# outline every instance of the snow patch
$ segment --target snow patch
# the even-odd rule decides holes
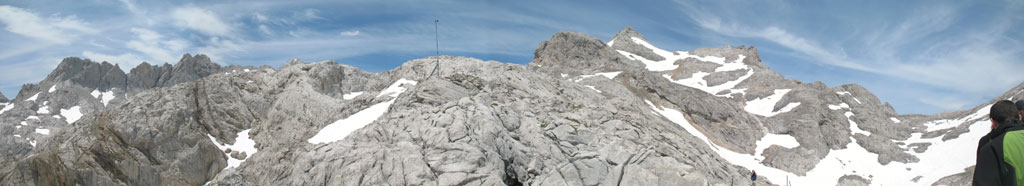
[[[38,97],[39,93],[37,93],[35,94],[29,98],[24,101],[36,101],[36,100]]]
[[[603,92],[601,91],[595,88],[597,87],[590,85],[584,85],[584,86],[589,88],[599,93]]]
[[[402,85],[409,84],[416,85],[417,81],[408,80],[404,79],[400,79],[384,90],[377,96],[387,95],[393,97],[389,101],[378,103],[349,116],[346,118],[338,120],[326,126],[315,135],[306,141],[313,144],[329,143],[341,140],[351,133],[371,123],[384,114],[389,110],[391,104],[393,104],[399,95],[408,89],[401,87]]]
[[[730,92],[734,92],[731,89],[748,78],[753,75],[753,70],[751,69],[743,76],[739,77],[739,78],[719,85],[713,86],[707,86],[708,82],[703,78],[711,73],[704,72],[696,72],[689,78],[674,80],[667,73],[662,75],[671,82],[682,85],[698,89],[705,92],[716,96],[723,97],[731,97],[731,94],[719,95],[715,95],[724,90],[730,90]]]
[[[978,119],[982,119],[983,117],[987,117],[989,111],[992,105],[987,106],[979,109],[976,112],[962,118],[954,119],[947,119],[930,121],[923,124],[927,127],[926,131],[934,131],[952,128],[956,127],[966,122]]]
[[[851,137],[852,139],[852,135],[859,134],[870,135],[870,132],[862,130],[857,123],[853,121],[851,117],[854,116],[854,113],[849,111],[847,112],[844,113],[844,114],[848,119],[849,124],[850,124],[849,128],[850,128],[852,134]]]
[[[943,177],[961,172],[967,167],[974,165],[975,161],[975,154],[971,150],[976,149],[977,139],[985,135],[988,131],[988,121],[977,121],[969,127],[970,132],[962,134],[959,138],[943,141],[939,138],[920,139],[921,133],[915,133],[906,143],[927,142],[932,142],[927,151],[917,156],[921,161],[914,163],[891,162],[886,166],[877,162],[878,155],[868,151],[856,143],[855,138],[851,143],[847,143],[844,149],[836,150],[830,150],[822,160],[803,176],[798,175],[761,164],[756,155],[737,153],[723,148],[719,148],[709,141],[707,137],[688,122],[682,113],[673,109],[659,109],[650,102],[645,100],[651,107],[654,112],[683,127],[688,132],[704,142],[716,153],[730,163],[757,171],[758,175],[775,183],[784,183],[788,180],[792,183],[812,183],[816,185],[835,185],[839,177],[846,175],[855,175],[871,179],[871,185],[913,185],[930,184]],[[758,141],[759,146],[771,142],[786,147],[799,146],[785,136],[777,136],[767,135]],[[923,173],[919,174],[909,172],[906,168]],[[918,181],[912,181],[916,176],[921,176]],[[846,116],[852,116],[853,112],[848,112]],[[857,127],[854,123],[851,127]],[[963,149],[972,149],[967,151]]]
[[[583,80],[584,79],[596,76],[603,76],[609,79],[613,79],[622,71],[618,71],[614,72],[610,72],[598,73],[591,75],[582,75],[577,79],[573,81],[575,82],[579,82]]]
[[[408,80],[404,78],[401,78],[391,85],[385,89],[380,92],[377,96],[378,97],[384,96],[385,95],[393,97],[396,97],[401,93],[407,90],[407,89],[403,86],[407,84],[416,85],[417,83],[418,82],[412,80]]]
[[[104,106],[107,106],[111,100],[113,100],[115,97],[113,90],[109,90],[105,92],[101,92],[97,89],[90,93],[92,96],[98,99],[100,99]]]
[[[801,145],[794,137],[790,135],[778,134],[767,133],[767,134],[756,142],[755,157],[760,160],[764,160],[763,151],[773,145],[778,145],[785,148],[795,148]]]
[[[594,75],[598,75],[607,77],[609,79],[614,79],[617,75],[621,73],[623,71],[617,71],[615,72],[611,72],[597,73]]]
[[[41,119],[37,116],[29,116],[25,119],[28,120],[30,119],[35,120],[39,120]]]
[[[901,123],[901,120],[898,119],[894,117],[890,117],[890,120],[895,123]]]
[[[701,140],[713,150],[717,152],[724,151],[722,149],[718,148],[718,146],[713,144],[705,134],[701,132],[688,121],[682,113],[674,109],[669,108],[659,109],[652,103],[648,100],[644,100],[655,112],[664,117],[670,121],[684,128],[687,132]],[[729,150],[724,150],[725,151]]]
[[[351,92],[343,95],[343,99],[345,100],[349,100],[359,96],[360,95],[364,93],[360,91],[361,92]]]
[[[12,103],[0,103],[0,108],[3,108],[1,109],[0,110],[0,114],[4,114],[3,113],[10,110],[14,108],[16,106]]]
[[[56,90],[57,86],[55,85],[53,86],[51,86],[48,91],[50,93],[52,93]]]
[[[37,128],[36,130],[35,128],[35,133],[43,134],[44,135],[48,135],[50,134],[50,130],[48,129],[41,128]]]
[[[853,94],[847,91],[842,91],[840,92],[836,92],[836,94],[840,96],[844,95],[848,95],[852,97],[858,104],[863,104],[859,99],[852,95]]]
[[[60,115],[64,117],[67,123],[69,124],[73,123],[79,119],[83,116],[83,114],[80,109],[82,108],[79,106],[74,106],[70,108],[65,110],[66,109],[60,109]]]
[[[49,102],[44,102],[43,106],[38,109],[37,112],[39,114],[50,114],[49,107],[47,104]]]
[[[828,108],[832,110],[837,110],[845,108],[846,109],[850,109],[849,105],[844,102],[838,105],[828,105]]]
[[[226,144],[218,143],[216,139],[211,135],[207,134],[211,141],[223,152],[229,148],[234,152],[245,152],[247,156],[242,159],[237,159],[230,156],[230,153],[225,153],[228,157],[228,165],[224,169],[230,168],[237,167],[246,160],[254,155],[258,150],[255,146],[255,141],[250,138],[249,133],[251,129],[247,129],[237,133],[234,144]]]
[[[394,103],[395,99],[391,99],[391,100],[373,105],[344,119],[338,120],[328,125],[319,131],[318,133],[308,140],[308,142],[314,144],[325,143],[329,143],[343,139],[352,132],[365,126],[371,123],[387,112],[391,104]]]
[[[789,103],[785,106],[777,111],[774,111],[774,108],[778,101],[780,101],[784,96],[786,94],[792,90],[790,89],[778,89],[774,90],[774,94],[767,97],[762,98],[758,98],[754,100],[748,101],[744,107],[747,112],[758,115],[767,117],[771,117],[778,114],[783,113],[790,111],[796,107],[800,105],[800,102]]]

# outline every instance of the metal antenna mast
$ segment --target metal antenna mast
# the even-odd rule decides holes
[[[439,57],[440,57],[439,53],[438,34],[437,25],[439,21],[440,20],[436,20],[434,21],[435,25],[435,42],[436,58],[435,67],[428,76],[433,76],[434,72],[438,70],[439,66]]]

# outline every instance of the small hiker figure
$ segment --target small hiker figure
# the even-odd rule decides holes
[[[752,184],[752,185],[756,185],[756,181],[757,177],[756,171],[752,170],[751,176]]]

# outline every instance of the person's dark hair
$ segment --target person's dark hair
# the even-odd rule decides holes
[[[1006,100],[1001,100],[992,105],[990,109],[990,118],[1000,124],[1019,119],[1019,111],[1014,103],[1010,101]]]
[[[1024,99],[1020,100],[1019,99],[1016,103],[1016,108],[1019,110],[1024,110]]]

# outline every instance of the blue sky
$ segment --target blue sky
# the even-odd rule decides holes
[[[606,41],[625,26],[631,26],[662,49],[677,50],[726,46],[756,45],[767,66],[787,77],[807,82],[823,81],[830,86],[853,83],[866,87],[902,114],[919,113],[926,114],[970,108],[993,98],[1024,81],[1024,13],[1024,1],[838,1],[816,2],[794,1],[590,1],[583,3],[560,1],[440,1],[157,1],[109,0],[56,1],[0,0],[0,91],[12,98],[24,83],[35,83],[44,78],[64,57],[75,56],[116,63],[126,71],[143,61],[154,63],[175,63],[185,53],[207,53],[216,63],[226,64],[279,66],[289,59],[297,57],[305,61],[335,60],[372,72],[391,69],[408,60],[434,55],[433,19],[440,19],[440,42],[442,54],[466,56],[522,64],[529,62],[537,45],[559,31],[582,32]]]

